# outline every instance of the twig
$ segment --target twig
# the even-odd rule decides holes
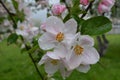
[[[70,13],[70,8],[66,2],[65,0],[62,1],[65,3],[66,7],[67,8],[69,13]]]
[[[9,15],[15,26],[17,26],[16,22],[15,21],[10,12],[7,8],[2,1],[3,0],[0,0],[1,5],[2,5]]]
[[[86,8],[85,12],[81,17],[81,18],[85,17],[89,9],[91,8],[94,1],[91,1],[87,8]]]
[[[37,72],[41,78],[43,80],[44,80],[44,79],[37,66],[35,62],[33,57],[32,57],[31,53],[28,53],[30,58],[31,58],[32,61]],[[29,49],[29,47],[24,43],[25,45],[25,47],[28,51]]]

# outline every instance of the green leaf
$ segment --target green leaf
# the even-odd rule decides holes
[[[16,42],[18,38],[18,35],[14,33],[12,33],[8,38],[7,40],[8,44],[11,44]]]
[[[29,53],[34,53],[36,50],[37,49],[39,48],[39,45],[36,45],[32,47],[28,52]]]
[[[76,5],[72,7],[70,13],[73,15],[78,15],[82,13],[83,13],[81,9],[80,11],[79,5]]]
[[[13,5],[16,10],[17,12],[18,10],[18,5],[19,5],[17,1],[13,0],[12,1]]]
[[[79,5],[80,4],[80,0],[72,0],[73,4],[75,5]]]
[[[69,14],[67,14],[63,21],[64,23],[71,18],[71,15]]]
[[[2,23],[3,22],[5,18],[4,17],[0,17],[0,23]]]
[[[94,35],[100,35],[105,33],[111,30],[112,28],[112,22],[107,18],[103,16],[96,16],[98,17],[94,17],[87,20],[83,22],[81,29],[81,34]]]

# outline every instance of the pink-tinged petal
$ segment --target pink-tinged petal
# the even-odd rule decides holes
[[[76,69],[80,72],[87,73],[89,71],[90,67],[90,65],[81,65]]]
[[[69,71],[75,69],[76,68],[81,64],[82,60],[81,55],[77,55],[74,53],[73,53],[70,58],[69,60],[65,61],[63,61],[67,64],[65,66],[67,67],[67,71],[68,69]]]
[[[94,46],[94,39],[91,37],[87,35],[83,35],[85,36],[81,36],[80,39],[80,45],[83,45]]]
[[[54,48],[55,46],[54,41],[55,43],[55,36],[56,35],[46,32],[39,38],[38,42],[41,49],[46,50]]]
[[[73,19],[68,20],[65,24],[65,27],[64,32],[66,33],[75,34],[77,30],[77,22]]]
[[[52,61],[49,61],[45,63],[45,72],[49,74],[49,75],[53,75],[59,68],[59,65],[54,65],[50,62]]]
[[[96,49],[94,47],[90,47],[86,46],[85,48],[84,46],[84,50],[82,54],[82,64],[94,64],[99,61],[99,57],[100,58],[98,53]]]
[[[54,4],[56,5],[53,5],[51,9],[54,16],[55,15],[59,15],[63,13],[65,11],[66,7],[65,5],[58,4]]]
[[[112,7],[114,5],[115,1],[116,0],[102,0],[101,3],[107,6]]]
[[[64,25],[61,19],[58,18],[54,16],[52,16],[48,18],[46,22],[46,31],[49,32],[56,34],[59,32],[62,32],[65,26]]]

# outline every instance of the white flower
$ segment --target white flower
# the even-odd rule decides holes
[[[28,36],[28,33],[26,31],[27,27],[28,27],[26,23],[27,22],[20,23],[20,21],[18,21],[17,26],[16,32],[18,35],[27,36]]]
[[[35,27],[30,24],[26,22],[21,23],[19,22],[18,21],[16,32],[18,35],[22,35],[25,40],[28,41],[26,40],[30,41],[34,38],[33,37],[37,35],[39,30],[38,27]]]
[[[41,9],[35,12],[32,12],[32,13],[29,18],[29,21],[34,25],[38,27],[41,25],[39,24],[45,23],[47,18],[47,8],[46,8],[42,10]]]
[[[91,36],[85,35],[80,35],[80,34],[79,32],[76,36],[76,37],[71,46],[72,52],[72,53],[69,59],[67,59],[67,65],[66,65],[68,70],[72,70],[80,66],[80,65],[84,65],[95,64],[99,59],[99,55],[95,48],[93,47],[94,43],[93,38],[89,37]]]
[[[70,43],[71,41],[74,37],[76,32],[77,26],[77,24],[75,20],[73,19],[71,19],[64,24],[59,18],[52,16],[50,17],[46,20],[46,30],[45,28],[46,32],[40,37],[38,43],[39,41],[39,46],[43,49],[45,50],[54,48],[56,46],[60,43],[67,43],[65,42]]]
[[[40,60],[38,64],[40,65],[44,64],[46,66],[44,66],[46,74],[47,72],[49,76],[52,76],[55,72],[60,71],[62,75],[63,78],[65,78],[65,77],[70,75],[71,71],[69,71],[67,72],[64,65],[63,64],[62,60],[60,59],[53,59],[46,55],[44,55],[41,60]]]

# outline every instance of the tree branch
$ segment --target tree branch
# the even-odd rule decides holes
[[[9,15],[11,19],[15,26],[17,26],[16,22],[15,21],[10,12],[7,8],[2,1],[3,0],[0,0],[1,5],[2,5]]]

